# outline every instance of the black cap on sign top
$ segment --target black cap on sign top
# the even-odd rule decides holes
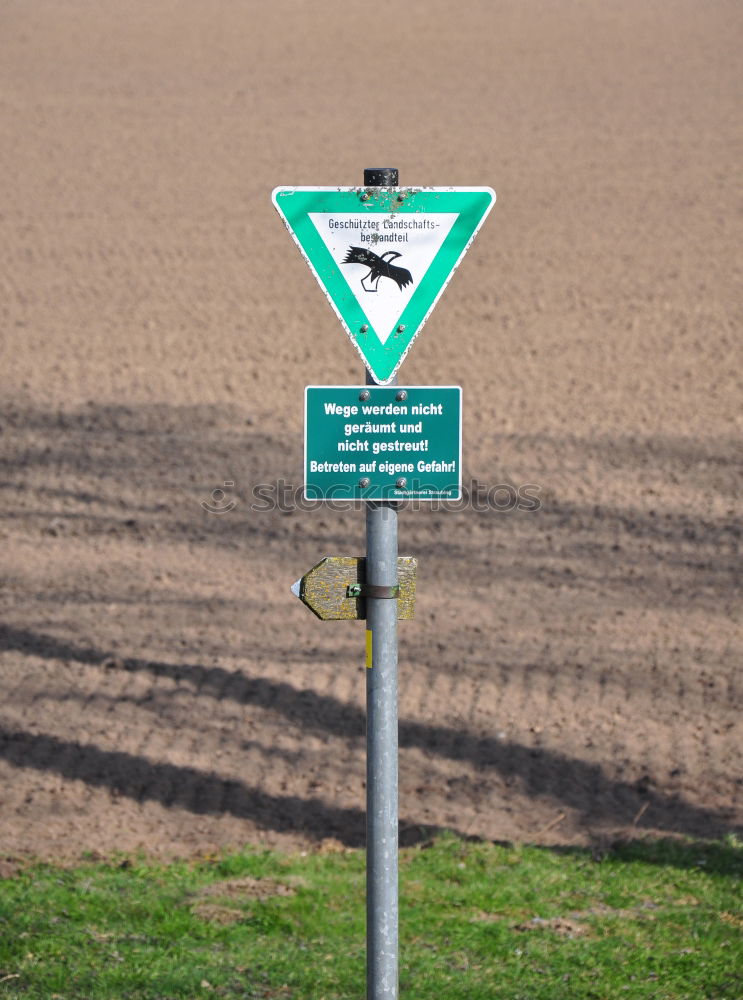
[[[398,168],[364,168],[364,186],[369,187],[394,187],[398,186]]]

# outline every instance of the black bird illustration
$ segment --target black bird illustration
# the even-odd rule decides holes
[[[379,256],[370,250],[360,247],[350,246],[343,263],[363,264],[370,269],[361,281],[362,286],[366,292],[377,292],[380,278],[385,277],[392,279],[398,286],[400,290],[413,282],[412,276],[407,269],[394,265],[391,261],[402,256],[399,252],[389,251]]]

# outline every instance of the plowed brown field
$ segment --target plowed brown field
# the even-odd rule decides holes
[[[539,486],[540,511],[405,511],[400,516],[400,552],[420,558],[416,619],[400,629],[400,828],[408,843],[441,826],[488,838],[585,845],[622,830],[714,836],[741,829],[741,565],[743,352],[741,348],[741,5],[733,0],[626,0],[622,3],[528,0],[309,2],[5,0],[0,18],[0,857],[125,850],[190,853],[250,842],[296,846],[322,842],[364,843],[364,625],[319,622],[289,593],[289,584],[326,554],[362,554],[363,512],[251,510],[256,485],[301,482],[303,385],[363,382],[361,364],[270,204],[276,184],[359,184],[364,166],[397,165],[403,184],[494,186],[499,202],[401,370],[402,383],[463,385],[466,482]],[[218,486],[236,506],[221,515],[200,506]]]

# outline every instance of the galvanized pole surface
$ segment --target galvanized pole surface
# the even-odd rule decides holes
[[[367,653],[367,929],[367,1000],[398,1000],[398,692],[397,599],[366,597],[367,641],[372,644]],[[397,584],[397,556],[398,552],[397,507],[396,503],[368,502],[366,506],[366,583],[375,586],[390,587]],[[398,170],[391,167],[364,170],[364,187],[398,186]],[[375,385],[375,380],[367,373],[366,384]]]

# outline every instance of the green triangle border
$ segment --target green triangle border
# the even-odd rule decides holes
[[[394,377],[416,336],[424,324],[495,202],[495,192],[489,187],[459,188],[399,188],[277,187],[272,194],[273,202],[338,317],[377,383],[388,384]],[[393,330],[384,345],[352,292],[346,277],[340,270],[309,217],[309,212],[402,215],[430,212],[458,213],[458,217],[396,324],[404,326],[404,331]],[[368,331],[360,331],[365,324]]]

